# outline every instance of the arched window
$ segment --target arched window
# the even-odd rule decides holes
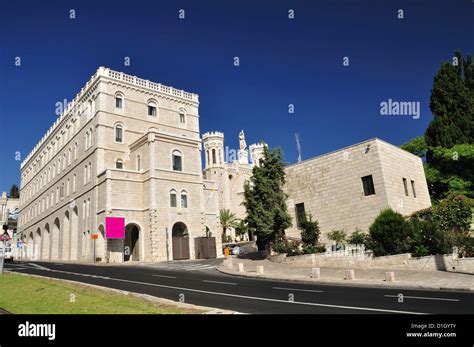
[[[118,124],[115,128],[115,141],[121,143],[123,142],[123,129],[122,125]]]
[[[170,206],[173,207],[177,207],[177,194],[175,190],[174,189],[170,191]]]
[[[78,148],[78,144],[79,143],[75,142],[74,147],[74,160],[77,160]]]
[[[147,109],[148,107],[148,116],[151,116],[156,117],[157,115],[157,105],[155,101],[151,100],[146,104],[148,104]]]
[[[92,165],[91,162],[89,162],[88,167],[88,172],[87,174],[88,182],[92,181],[91,180]]]
[[[93,144],[93,130],[92,126],[89,130],[90,136],[89,142],[89,146],[92,146]]]
[[[85,165],[84,168],[83,179],[83,183],[86,184],[87,182],[87,174],[88,168],[87,170],[87,165]]]
[[[72,188],[72,192],[75,193],[76,191],[76,174],[74,174],[73,177]]]
[[[172,162],[173,170],[176,171],[182,171],[182,157],[181,152],[180,152],[176,150],[172,152]]]
[[[181,193],[181,208],[187,208],[188,206],[187,192],[183,190]]]
[[[123,107],[123,94],[121,93],[116,93],[115,98],[115,107],[118,109],[122,109]]]
[[[182,108],[180,108],[179,111],[179,121],[181,125],[185,124],[186,120],[186,110]]]
[[[115,164],[116,169],[123,169],[123,161],[120,159],[118,159]]]
[[[141,171],[141,159],[140,155],[137,155],[136,158],[136,167],[137,171]]]
[[[212,149],[212,163],[215,164],[216,164],[216,150],[214,149]]]
[[[71,163],[72,157],[72,150],[70,147],[68,150],[68,165],[72,164]]]

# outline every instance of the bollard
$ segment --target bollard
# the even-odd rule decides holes
[[[388,282],[395,282],[395,277],[394,272],[385,272],[385,281]]]
[[[260,266],[256,266],[256,271],[257,275],[263,275],[264,273],[264,268],[261,264]]]
[[[355,273],[353,269],[349,269],[351,270],[347,270],[347,273],[346,280],[355,280]]]
[[[244,264],[242,263],[238,263],[238,271],[240,272],[244,272]]]
[[[311,277],[318,280],[321,278],[320,269],[321,268],[312,268],[312,273]]]
[[[225,266],[227,269],[231,269],[233,268],[233,264],[232,259],[233,258],[230,257],[226,258],[225,262]]]

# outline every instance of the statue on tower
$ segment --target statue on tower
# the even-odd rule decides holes
[[[244,131],[242,129],[241,132],[239,134],[239,140],[240,146],[240,150],[245,150],[247,146],[246,144]]]

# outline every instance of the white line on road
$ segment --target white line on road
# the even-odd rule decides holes
[[[174,286],[127,280],[126,279],[112,278],[106,277],[106,279],[114,281],[144,285],[179,290],[200,293],[213,295],[239,298],[251,300],[274,302],[295,305],[315,306],[345,309],[367,311],[396,313],[407,314],[424,315],[428,313],[395,310],[361,307],[327,304],[314,303],[308,302],[301,302],[267,298],[250,296],[217,292],[194,289]],[[85,274],[59,270],[53,270],[47,269],[47,271],[67,274],[79,276],[84,276]],[[102,278],[102,276],[98,276],[96,277]]]
[[[168,278],[175,279],[177,278],[173,276],[159,275],[155,275],[157,274],[151,276],[157,277]]]
[[[458,302],[461,300],[457,299],[440,298],[432,297],[425,297],[409,296],[403,295],[403,298],[416,299],[432,300],[445,301],[451,301]],[[400,296],[396,295],[383,295],[386,297],[392,297],[397,298]]]
[[[272,287],[272,289],[281,290],[299,291],[308,292],[312,292],[321,293],[324,291],[318,290],[301,289],[292,288],[278,287]]]
[[[222,284],[229,285],[238,285],[235,283],[225,282],[217,281],[207,280],[203,280],[203,282],[210,283]]]

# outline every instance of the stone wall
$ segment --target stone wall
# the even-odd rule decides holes
[[[330,256],[326,254],[313,254],[288,257],[284,254],[279,254],[269,258],[270,261],[286,264],[300,266],[345,268],[374,269],[401,270],[428,271],[443,271],[467,273],[474,274],[474,258],[458,258],[452,255],[436,255],[421,257],[412,257],[411,254],[403,254],[379,257],[371,257],[367,256],[361,257],[342,256],[340,257]]]

